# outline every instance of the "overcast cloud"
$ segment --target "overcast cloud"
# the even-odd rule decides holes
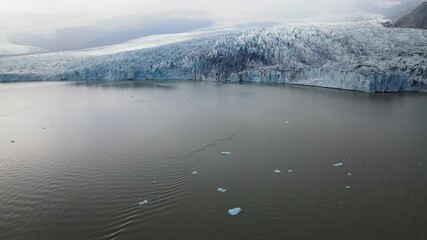
[[[288,19],[304,19],[330,15],[355,13],[370,9],[386,9],[403,3],[422,0],[214,0],[82,0],[0,0],[0,42],[8,40],[18,44],[31,45],[44,48],[48,47],[50,50],[71,49],[101,44],[110,44],[146,35],[162,33],[184,32],[207,27],[265,21],[284,21]],[[66,45],[64,41],[72,34],[84,37],[81,42],[70,41]],[[58,45],[59,40],[62,45]]]

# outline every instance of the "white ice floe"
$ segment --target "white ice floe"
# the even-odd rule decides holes
[[[238,208],[229,209],[228,212],[230,215],[235,216],[239,214],[242,210],[241,208],[237,207]]]

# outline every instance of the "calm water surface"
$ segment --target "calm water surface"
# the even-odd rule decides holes
[[[184,82],[116,82],[112,83],[16,83],[0,84],[0,239],[184,239],[345,239],[366,240],[370,239],[427,240],[427,94],[370,94],[317,88]],[[228,208],[241,207],[243,213],[234,217],[227,215]],[[226,194],[217,192],[218,187],[227,188]],[[342,168],[332,167],[338,161],[344,163]],[[220,156],[222,151],[230,151],[232,155]],[[137,204],[145,199],[149,201],[145,206]],[[283,170],[281,174],[274,174],[275,169]]]

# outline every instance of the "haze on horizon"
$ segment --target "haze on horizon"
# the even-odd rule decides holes
[[[222,0],[184,0],[180,1],[170,0],[125,0],[121,1],[103,0],[2,0],[0,4],[0,54],[1,56],[1,45],[8,47],[13,46],[31,46],[50,51],[66,50],[100,46],[118,43],[148,35],[194,31],[198,29],[228,26],[235,24],[254,22],[286,21],[292,19],[306,20],[329,16],[371,12],[371,13],[413,2],[423,2],[419,0],[298,0],[238,0],[234,1]]]

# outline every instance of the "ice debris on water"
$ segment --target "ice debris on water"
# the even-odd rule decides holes
[[[335,167],[341,167],[345,164],[341,163],[336,163],[332,165]]]
[[[289,168],[288,173],[292,173],[293,171],[294,170],[290,169]]]
[[[221,152],[220,156],[221,155],[231,155],[231,152]]]
[[[275,172],[273,173],[281,173],[281,170],[277,169],[273,171]]]
[[[145,200],[139,203],[140,206],[144,205],[148,203],[148,200]]]
[[[242,210],[241,208],[237,207],[238,208],[229,209],[228,212],[230,215],[235,216],[239,214]]]
[[[227,190],[224,188],[218,188],[218,190],[216,191],[223,193],[225,193]]]
[[[346,189],[350,189],[352,187],[350,186],[345,186]]]
[[[197,171],[193,171],[192,174],[193,175],[197,175],[199,173]]]
[[[286,124],[290,124],[290,121],[285,121]]]
[[[348,172],[350,173],[347,173],[348,176],[352,176],[352,173]]]

